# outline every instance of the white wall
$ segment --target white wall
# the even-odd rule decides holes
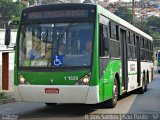
[[[6,46],[4,44],[5,30],[6,29],[0,29],[0,92],[2,89],[2,54],[3,50],[7,50]],[[14,50],[13,53],[9,53],[9,91],[13,91],[14,81],[13,83],[14,75],[13,71],[14,69]],[[16,32],[14,29],[11,33],[11,45],[14,45],[16,41]]]

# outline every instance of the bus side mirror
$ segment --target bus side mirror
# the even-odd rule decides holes
[[[5,33],[5,44],[6,46],[10,45],[10,38],[11,32],[10,27],[7,27]]]
[[[20,21],[13,21],[9,23],[5,31],[5,45],[8,46],[10,45],[11,33],[11,27],[14,26],[18,26],[19,22]]]

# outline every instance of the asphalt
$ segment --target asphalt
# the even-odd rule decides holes
[[[150,114],[155,113],[160,114],[160,73],[159,75],[158,73],[154,75],[154,80],[150,83],[148,87],[147,92],[143,93],[145,94],[139,95],[138,95],[134,101],[134,102],[131,108],[128,113],[143,113]]]
[[[98,120],[103,119],[102,116],[112,114],[120,116],[118,120],[148,120],[160,120],[160,86],[160,74],[155,73],[157,74],[154,75],[154,80],[149,84],[147,92],[143,94],[132,94],[134,93],[124,95],[118,102],[117,106],[116,107],[112,109],[105,106],[99,105],[93,105],[73,104],[59,104],[55,106],[47,106],[43,103],[16,102],[0,105],[0,114],[6,115],[12,115],[16,118],[17,116],[19,119],[30,120],[60,120],[64,119],[65,120],[87,120],[85,119],[92,120]],[[112,120],[107,118],[106,118],[106,120]]]

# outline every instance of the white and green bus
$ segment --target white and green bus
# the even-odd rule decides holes
[[[52,5],[45,5],[30,7],[23,10],[22,12],[17,34],[17,38],[15,50],[15,62],[14,75],[15,95],[16,101],[40,102],[49,103],[72,103],[95,104],[104,102],[110,105],[110,107],[115,107],[118,97],[130,91],[137,90],[140,94],[147,90],[147,86],[152,79],[152,73],[153,64],[152,60],[153,48],[152,37],[120,18],[98,5],[90,4],[54,4]],[[6,32],[6,45],[9,45],[9,27]]]

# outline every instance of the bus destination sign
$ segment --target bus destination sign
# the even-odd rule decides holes
[[[90,11],[86,10],[57,10],[55,11],[49,11],[35,12],[29,12],[27,18],[32,20],[37,19],[41,19],[56,18],[66,18],[81,17],[88,17],[88,12]]]

